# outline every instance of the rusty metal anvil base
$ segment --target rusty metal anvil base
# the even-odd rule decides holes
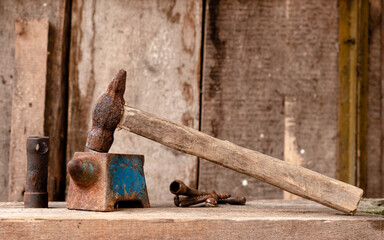
[[[113,211],[116,203],[121,203],[126,207],[150,207],[147,191],[143,168],[144,162],[144,155],[134,155],[103,153],[81,152],[77,152],[67,166],[70,177],[69,189],[67,200],[67,208],[69,209],[99,211]]]

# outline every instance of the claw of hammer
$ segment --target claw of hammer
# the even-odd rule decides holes
[[[87,142],[87,147],[92,150],[100,152],[108,152],[114,140],[113,135],[115,130],[121,119],[123,115],[124,107],[125,102],[124,97],[126,78],[126,70],[120,70],[116,75],[111,83],[109,84],[107,92],[102,95],[98,100],[92,116],[92,128],[88,135]]]

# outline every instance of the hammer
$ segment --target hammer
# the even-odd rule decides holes
[[[92,117],[92,127],[87,140],[87,147],[92,150],[100,152],[108,152],[113,142],[113,135],[116,128],[121,128],[155,141],[164,145],[182,152],[196,156],[273,185],[286,191],[346,213],[354,214],[363,193],[362,189],[356,187],[334,179],[297,165],[277,159],[259,152],[238,146],[228,141],[215,138],[189,127],[184,126],[125,105],[124,96],[126,77],[126,71],[120,70],[110,84],[107,91],[99,98]]]

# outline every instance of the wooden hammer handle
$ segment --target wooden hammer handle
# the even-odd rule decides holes
[[[362,189],[356,187],[331,178],[292,163],[282,161],[262,153],[241,147],[230,142],[218,139],[186,126],[180,125],[128,106],[124,106],[124,113],[121,121],[119,127],[177,150],[203,158],[220,165],[255,178],[307,199],[309,199],[332,208],[351,214],[355,212],[363,193]]]

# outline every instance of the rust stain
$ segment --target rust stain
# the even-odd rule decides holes
[[[224,62],[226,55],[226,41],[220,39],[219,35],[220,29],[218,25],[218,18],[220,11],[219,12],[220,1],[216,0],[217,1],[209,1],[209,39],[213,45],[215,52],[213,55],[213,59],[215,60],[214,66],[210,68],[209,76],[211,80],[209,85],[208,96],[210,100],[215,97],[217,93],[221,92],[222,88],[221,84],[221,80],[222,66]]]
[[[172,23],[179,23],[180,21],[180,13],[173,14],[173,10],[176,4],[176,0],[172,0],[166,1],[162,0],[158,0],[157,3],[157,9],[162,12],[166,15],[168,21]]]
[[[182,124],[189,127],[193,127],[193,124],[194,120],[189,111],[184,113],[183,114],[181,120]]]
[[[186,82],[184,82],[182,88],[182,95],[184,99],[187,103],[188,105],[192,105],[194,98],[193,93],[193,89],[191,85],[192,84],[190,84]]]
[[[182,64],[182,66],[177,67],[177,70],[178,74],[182,75],[180,74],[182,74],[182,70],[184,66],[184,64]]]
[[[220,12],[220,7],[221,5],[219,0],[214,0],[210,1],[209,0],[207,13],[208,17],[208,23],[207,46],[212,45],[212,53],[208,53],[214,62],[213,65],[207,66],[207,72],[206,76],[209,76],[204,81],[208,82],[207,87],[203,94],[203,101],[207,102],[212,101],[216,102],[214,109],[213,117],[210,121],[211,135],[215,137],[219,137],[223,122],[224,116],[223,102],[222,83],[221,79],[222,79],[223,66],[226,56],[226,41],[221,39],[220,38],[220,21],[218,20]]]
[[[183,49],[192,56],[193,56],[194,52],[195,52],[196,34],[196,25],[194,15],[195,6],[195,2],[193,1],[191,5],[189,6],[183,19],[182,34],[182,41]]]
[[[113,80],[109,85],[107,90],[98,100],[92,115],[92,128],[88,135],[86,146],[90,149],[100,152],[108,152],[113,142],[114,138],[113,139],[114,132],[123,115],[123,108],[125,103],[124,96],[126,81],[126,70],[120,70],[116,75]]]

